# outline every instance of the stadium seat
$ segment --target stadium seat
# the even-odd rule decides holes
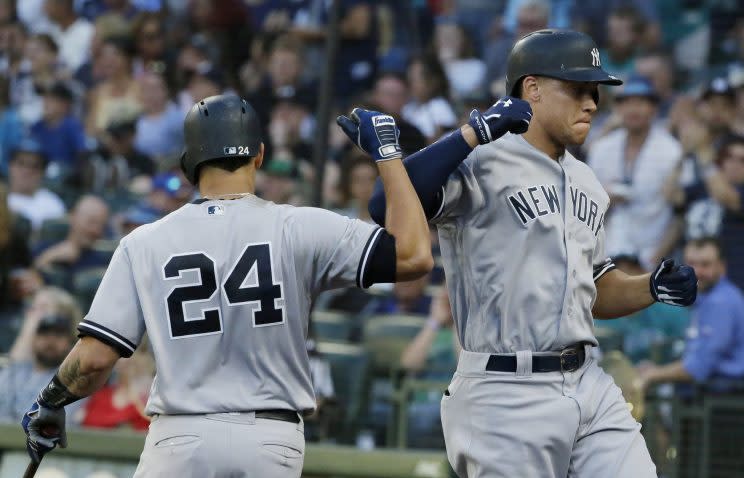
[[[317,347],[318,351],[329,363],[334,384],[335,395],[339,403],[343,404],[342,416],[343,420],[343,431],[340,436],[348,441],[355,436],[354,432],[359,420],[362,402],[364,385],[368,364],[368,354],[362,346],[329,342],[319,342]]]
[[[90,306],[102,279],[106,269],[104,268],[93,268],[81,271],[75,274],[73,278],[73,286],[75,295],[82,310],[87,312]]]
[[[315,335],[316,340],[330,342],[347,342],[351,340],[352,331],[354,327],[354,319],[347,314],[342,312],[326,311],[313,311],[311,318],[311,322]]]
[[[39,234],[38,241],[42,243],[55,243],[65,239],[68,233],[69,227],[68,219],[66,218],[47,219],[42,223]]]
[[[423,327],[426,321],[425,317],[413,315],[393,314],[395,315],[381,315],[373,316],[366,320],[364,325],[363,338],[365,346],[370,355],[371,365],[376,373],[389,374],[398,368],[401,354],[405,348]]]
[[[363,339],[364,345],[370,356],[370,375],[365,387],[364,397],[369,401],[365,406],[368,411],[366,425],[375,431],[376,440],[389,446],[394,442],[395,430],[388,425],[394,421],[393,406],[394,394],[402,374],[400,368],[400,358],[403,351],[425,324],[427,318],[420,316],[395,314],[373,316],[366,320],[364,326]]]

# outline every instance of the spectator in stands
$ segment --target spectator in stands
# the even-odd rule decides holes
[[[8,193],[6,187],[0,182],[0,312],[4,312],[11,308],[14,308],[38,286],[38,282],[33,280],[33,275],[27,270],[31,264],[31,257],[28,243],[31,231],[30,221],[11,212],[8,205]]]
[[[55,82],[44,94],[44,111],[42,119],[31,127],[31,135],[41,146],[50,163],[50,168],[58,169],[69,174],[77,167],[81,156],[86,150],[84,127],[82,123],[72,112],[74,93],[64,82]]]
[[[40,243],[36,250],[34,265],[43,275],[54,269],[62,271],[70,276],[78,271],[94,267],[105,267],[108,262],[108,256],[97,252],[92,247],[98,239],[103,238],[106,229],[109,216],[109,209],[106,203],[98,197],[93,195],[86,195],[79,199],[69,214],[69,221],[70,225],[67,237],[58,243]]]
[[[225,78],[223,73],[216,66],[206,63],[197,70],[188,72],[188,79],[185,87],[178,95],[178,102],[179,106],[183,112],[184,116],[193,105],[195,103],[205,98],[216,95],[221,94],[225,87]]]
[[[4,391],[0,396],[0,420],[7,422],[17,422],[38,395],[38,390],[44,387],[56,373],[57,369],[71,349],[73,344],[72,322],[69,317],[53,315],[41,317],[32,340],[32,358],[26,361],[12,362],[0,371],[0,389]],[[69,420],[77,424],[77,412],[80,406],[74,405],[73,411],[67,410]]]
[[[87,20],[78,16],[74,7],[74,0],[45,0],[44,9],[53,26],[48,30],[60,47],[60,58],[70,71],[75,71],[87,61],[90,53],[90,45],[94,30],[92,24]]]
[[[132,76],[132,60],[134,52],[130,37],[112,37],[104,40],[99,55],[95,60],[94,68],[99,68],[103,79],[90,93],[88,115],[86,121],[86,129],[89,135],[96,136],[100,135],[106,127],[114,121],[123,118],[130,118],[139,114],[142,109],[139,84]]]
[[[24,56],[24,49],[26,41],[26,31],[22,23],[16,22],[9,22],[4,24],[0,24],[0,72],[11,79],[11,94],[12,102],[18,106],[17,95],[15,89],[14,84],[20,72]]]
[[[167,67],[168,62],[166,47],[166,34],[161,14],[153,12],[143,12],[138,15],[133,22],[132,28],[136,46],[137,53],[134,62],[134,70],[137,77],[147,71],[158,73],[164,75],[170,74]]]
[[[22,119],[27,126],[31,126],[43,118],[44,103],[43,96],[46,91],[65,74],[58,61],[58,45],[49,34],[37,34],[30,37],[26,42],[24,50],[24,59],[17,76],[14,80],[14,94],[19,110]]]
[[[454,22],[441,22],[435,27],[434,40],[434,50],[446,73],[450,87],[450,94],[454,100],[462,99],[483,88],[486,75],[486,64],[480,59],[476,57],[474,48],[466,32],[462,26]]]
[[[287,99],[306,105],[309,110],[313,111],[317,92],[316,86],[303,80],[302,73],[304,67],[302,45],[290,36],[284,36],[277,39],[273,45],[268,60],[267,73],[258,89],[247,98],[261,119],[268,123],[272,111],[278,102]]]
[[[20,140],[23,136],[23,126],[17,108],[10,103],[10,88],[9,79],[5,76],[0,76],[0,176],[7,177],[11,153],[17,146]]]
[[[72,324],[77,324],[83,317],[75,298],[69,293],[61,288],[50,286],[46,286],[37,290],[33,295],[24,311],[21,328],[13,343],[8,355],[11,361],[19,362],[31,360],[33,353],[32,343],[37,329],[42,319],[49,316],[64,317],[68,318]]]
[[[457,119],[456,115],[448,100],[449,84],[445,73],[437,58],[421,57],[410,62],[408,69],[408,80],[411,90],[412,101],[404,106],[402,112],[402,117],[415,126],[426,136],[429,142],[436,140],[446,131],[455,127]]]
[[[665,121],[668,118],[671,108],[678,96],[674,88],[675,73],[673,59],[669,54],[659,51],[641,53],[636,59],[635,64],[635,69],[638,74],[648,78],[652,84],[659,98],[657,119]]]
[[[175,103],[171,101],[165,78],[159,74],[150,72],[144,74],[139,78],[141,101],[144,108],[143,113],[137,121],[135,140],[136,149],[152,158],[156,160],[165,156],[177,154],[183,149],[183,126],[184,114]]]
[[[622,79],[627,79],[632,75],[635,69],[635,63],[638,49],[642,39],[646,25],[643,18],[633,6],[620,6],[612,11],[607,18],[607,47],[600,50],[600,59],[603,68]]]
[[[607,238],[606,249],[608,255],[628,254],[638,256],[644,268],[648,270],[653,268],[661,257],[669,252],[657,249],[672,218],[672,210],[663,193],[664,184],[682,158],[682,147],[665,129],[654,125],[658,97],[649,81],[643,77],[632,77],[617,95],[617,108],[622,120],[622,127],[593,143],[589,151],[588,162],[610,196],[611,205],[605,224]]]
[[[98,59],[103,48],[104,41],[109,38],[118,38],[127,37],[130,33],[130,26],[126,19],[114,13],[107,13],[95,18],[94,24],[94,34],[91,40],[90,50],[91,54],[87,62],[76,71],[74,76],[76,80],[88,89],[92,89],[95,84],[104,79],[105,74],[104,67]]]
[[[400,366],[410,375],[423,380],[431,380],[446,383],[451,377],[456,367],[460,347],[457,335],[454,331],[450,305],[446,287],[440,287],[431,303],[428,320],[416,337],[411,341],[401,355]],[[409,426],[407,442],[410,447],[442,448],[440,408],[442,390],[439,386],[434,389],[414,393],[413,403],[403,405],[408,407]]]
[[[671,345],[675,341],[683,338],[689,319],[689,311],[685,308],[676,307],[656,302],[649,307],[632,315],[618,319],[606,320],[595,319],[594,323],[600,337],[604,335],[601,331],[606,330],[619,335],[622,340],[622,351],[634,364],[646,360],[651,360],[655,348]],[[612,259],[618,269],[627,274],[642,275],[644,270],[636,256],[617,256]]]
[[[412,281],[394,283],[393,289],[393,296],[387,297],[380,301],[377,305],[375,312],[379,314],[404,314],[425,315],[429,313],[432,300],[430,296],[426,294],[426,289],[430,282],[430,273],[420,278]]]
[[[47,160],[39,144],[30,138],[25,138],[18,146],[12,156],[9,168],[9,190],[8,203],[11,210],[29,220],[34,231],[39,229],[44,220],[63,217],[66,211],[65,205],[57,195],[42,186],[42,182],[47,164]]]
[[[151,175],[155,173],[156,165],[152,159],[135,148],[136,119],[122,118],[115,120],[109,124],[101,138],[97,150],[87,158],[86,166],[84,172],[86,189],[92,192],[101,193],[108,190],[120,190],[129,186],[131,180],[142,175]]]
[[[29,30],[33,33],[47,32],[52,25],[45,12],[44,4],[46,0],[17,0],[16,3],[18,17]]]
[[[646,387],[659,382],[696,382],[706,384],[712,391],[726,391],[732,383],[744,379],[744,294],[726,278],[727,267],[720,244],[714,239],[705,238],[691,241],[685,248],[685,262],[694,268],[699,281],[699,292],[696,302],[692,308],[692,322],[687,334],[685,350],[681,360],[662,366],[649,366],[640,369],[641,387]]]
[[[346,102],[355,95],[365,91],[371,87],[376,74],[377,61],[378,34],[375,2],[367,0],[340,0],[341,5],[339,23],[340,42],[336,61],[334,95],[334,99],[337,105],[345,106]]]
[[[516,27],[513,32],[507,29],[502,34],[493,40],[484,48],[484,57],[487,67],[487,81],[491,83],[489,89],[492,95],[500,97],[504,94],[507,58],[515,42],[531,32],[547,28],[550,14],[550,3],[545,0],[524,0],[519,6],[516,18]]]
[[[409,100],[409,89],[406,77],[400,74],[392,72],[386,72],[380,74],[375,81],[370,100],[372,104],[371,109],[384,112],[393,116],[400,132],[399,142],[404,154],[411,154],[426,146],[426,139],[418,128],[403,118],[402,113],[404,107]]]
[[[109,429],[120,428],[129,428],[139,431],[147,431],[150,421],[144,411],[154,376],[155,370],[154,360],[146,343],[142,343],[137,349],[132,356],[118,361],[113,370],[114,378],[105,386],[89,397],[81,426],[88,427]]]
[[[346,207],[338,212],[348,217],[361,219],[366,222],[373,222],[369,214],[368,205],[370,199],[374,191],[375,182],[378,176],[377,170],[367,155],[359,154],[358,150],[354,149],[346,158],[342,167],[340,184],[342,189],[342,195],[344,199],[344,203]]]
[[[272,158],[261,170],[261,174],[256,183],[257,195],[263,199],[279,204],[285,204],[300,205],[304,202],[299,193],[298,184],[299,172],[296,164],[291,160],[280,158]]]
[[[735,91],[726,77],[715,77],[704,88],[699,105],[699,112],[703,121],[710,130],[713,142],[717,146],[722,139],[731,133],[731,128],[734,122],[736,114],[736,108],[735,104],[736,96]]]

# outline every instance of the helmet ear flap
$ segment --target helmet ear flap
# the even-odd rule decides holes
[[[192,178],[189,174],[189,172],[186,166],[186,151],[184,148],[184,150],[180,156],[180,167],[184,174],[191,183],[194,184],[195,178]]]

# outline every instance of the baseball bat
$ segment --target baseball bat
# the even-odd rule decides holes
[[[32,460],[28,465],[25,472],[23,476],[23,478],[34,478],[35,475],[38,468],[40,464],[40,461],[36,462]]]

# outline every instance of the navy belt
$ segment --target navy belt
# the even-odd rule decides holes
[[[564,372],[571,372],[579,369],[584,363],[586,359],[586,354],[584,344],[579,344],[563,349],[560,353],[553,355],[532,355],[532,373],[561,371]],[[486,371],[511,372],[517,372],[517,359],[516,355],[491,355],[486,366]]]
[[[267,410],[257,410],[255,413],[256,418],[269,419],[289,422],[294,423],[299,423],[300,421],[299,414],[295,411],[280,409],[271,409]]]

